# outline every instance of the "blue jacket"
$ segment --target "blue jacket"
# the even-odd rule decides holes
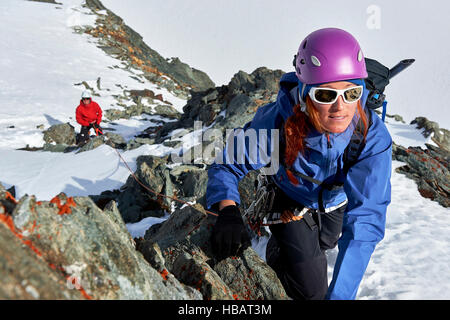
[[[379,117],[372,111],[372,123],[367,134],[366,145],[356,163],[349,170],[347,176],[342,173],[343,162],[342,157],[345,149],[349,143],[358,119],[356,115],[348,129],[340,134],[329,134],[331,149],[328,145],[326,135],[313,130],[306,138],[308,153],[307,160],[300,152],[292,167],[293,170],[321,181],[331,182],[339,181],[344,183],[344,188],[332,191],[324,190],[323,199],[326,208],[334,206],[348,199],[348,203],[344,217],[342,233],[338,243],[339,253],[335,264],[333,276],[327,295],[328,299],[354,299],[375,246],[384,237],[386,209],[391,199],[391,187],[390,183],[391,169],[392,139],[386,127]],[[259,108],[252,121],[246,124],[242,130],[235,131],[235,136],[228,140],[221,164],[218,160],[208,169],[208,182],[206,195],[208,208],[219,201],[227,199],[240,203],[238,183],[250,170],[257,170],[267,165],[269,161],[259,156],[258,149],[263,142],[267,144],[267,150],[275,150],[275,144],[272,145],[270,130],[278,128],[293,112],[292,108],[298,101],[298,80],[294,72],[283,75],[280,81],[280,88],[276,102],[271,103]],[[289,182],[282,161],[274,178],[276,183],[288,196],[310,208],[318,209],[318,201],[319,185],[296,176],[300,183],[296,186]],[[252,128],[256,130],[256,144],[244,136]],[[367,94],[366,90],[361,102],[365,105]],[[245,159],[237,159],[237,155],[243,154]],[[267,135],[263,131],[258,129],[268,129]],[[234,146],[229,142],[234,138]],[[241,145],[241,150],[237,150],[237,145]]]

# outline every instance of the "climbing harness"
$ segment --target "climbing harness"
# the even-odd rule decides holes
[[[296,202],[294,206],[285,205],[287,211],[291,211],[293,216],[290,220],[286,222],[281,219],[283,212],[278,212],[283,210],[274,209],[276,194],[282,192],[270,176],[260,173],[256,181],[257,187],[255,199],[243,213],[243,217],[247,220],[250,229],[259,235],[261,234],[260,229],[267,226],[284,223],[288,223],[292,221],[304,219],[308,226],[311,228],[315,225],[313,218],[313,214],[316,214],[319,226],[320,229],[321,227],[320,215],[326,213],[339,209],[348,203],[347,199],[335,206],[324,208],[315,209],[303,206]],[[290,202],[294,202],[292,199]]]

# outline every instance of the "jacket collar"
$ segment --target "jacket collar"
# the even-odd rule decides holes
[[[289,116],[293,115],[293,107],[299,102],[298,93],[300,83],[294,71],[283,75],[280,80],[280,89],[277,98],[278,113],[282,116],[285,122]],[[354,130],[359,119],[358,113],[356,113],[348,128],[343,133],[329,133],[330,141],[332,146],[343,145],[344,149],[349,143]],[[326,147],[327,135],[319,132],[312,126],[310,132],[305,140],[308,147],[319,151],[323,151],[323,145]],[[366,94],[363,101],[363,106],[365,103]]]

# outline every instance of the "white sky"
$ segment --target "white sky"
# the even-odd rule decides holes
[[[442,0],[414,2],[403,0],[392,1],[384,0],[311,1],[291,0],[276,1],[266,0],[128,0],[102,0],[103,4],[123,18],[125,22],[143,36],[147,44],[166,58],[177,57],[190,65],[207,73],[218,86],[228,83],[233,75],[241,69],[249,73],[261,66],[292,72],[292,60],[300,42],[308,33],[323,27],[340,27],[352,33],[359,41],[367,57],[374,58],[391,67],[404,58],[416,58],[415,64],[406,71],[395,78],[386,91],[389,99],[388,113],[402,115],[408,123],[417,116],[425,116],[439,123],[441,127],[450,128],[449,108],[443,107],[450,97],[450,81],[449,42],[450,20],[448,16],[450,2]],[[373,4],[379,9],[380,29],[369,29],[367,23],[374,15],[366,10]],[[428,96],[428,92],[437,93],[437,100]]]

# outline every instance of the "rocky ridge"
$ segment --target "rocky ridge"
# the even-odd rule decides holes
[[[214,223],[214,217],[208,217],[201,206],[187,207],[177,211],[156,231],[144,240],[136,239],[138,246],[128,232],[115,202],[111,201],[102,210],[88,197],[68,197],[62,193],[47,201],[39,201],[33,196],[26,195],[18,200],[0,185],[0,237],[3,241],[0,247],[0,299],[172,299],[190,300],[205,299],[287,299],[286,295],[273,270],[268,267],[252,248],[248,248],[242,255],[217,262],[208,257],[210,250],[209,245],[210,225]]]
[[[395,169],[398,172],[404,174],[416,182],[420,193],[423,197],[436,201],[441,205],[445,207],[450,207],[450,187],[449,183],[450,179],[449,163],[450,159],[450,132],[445,129],[441,129],[437,123],[429,120],[424,117],[417,117],[410,124],[415,124],[418,129],[423,129],[423,134],[426,138],[431,136],[431,140],[440,147],[437,147],[431,144],[426,144],[426,150],[419,147],[410,147],[406,148],[402,146],[394,144],[393,149],[393,159],[404,162],[405,165]]]

